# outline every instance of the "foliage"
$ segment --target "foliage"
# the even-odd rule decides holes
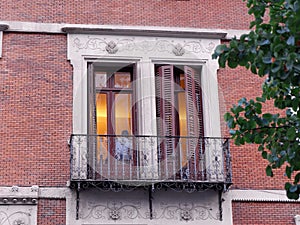
[[[230,130],[230,134],[234,140],[236,145],[242,145],[246,143],[255,143],[259,145],[258,149],[261,153],[263,158],[267,160],[266,175],[273,177],[273,170],[285,166],[285,175],[292,181],[285,184],[288,198],[295,199],[299,199],[300,189],[300,113],[299,107],[300,101],[300,2],[297,0],[247,0],[248,13],[254,16],[254,20],[249,24],[252,31],[247,34],[242,35],[240,39],[234,38],[226,46],[225,44],[217,46],[213,55],[213,59],[218,59],[219,66],[223,68],[227,65],[230,69],[239,66],[247,68],[254,74],[266,78],[262,86],[262,94],[255,99],[247,100],[245,97],[238,101],[224,117]],[[272,100],[280,113],[283,109],[285,113],[275,114],[268,112],[263,112],[262,107],[267,100]]]

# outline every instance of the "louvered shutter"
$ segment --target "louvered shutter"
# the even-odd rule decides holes
[[[187,133],[189,137],[187,145],[189,153],[189,172],[192,179],[196,179],[197,174],[199,174],[199,161],[200,157],[199,150],[201,143],[199,142],[199,138],[202,134],[201,135],[202,125],[202,108],[200,86],[200,80],[199,76],[194,69],[187,66],[184,67],[186,89],[185,93],[186,99]]]
[[[172,155],[173,150],[173,146],[172,139],[170,136],[174,136],[176,134],[175,129],[175,123],[174,118],[175,118],[174,95],[174,83],[173,66],[170,65],[166,66],[162,66],[158,68],[157,75],[156,89],[157,95],[157,114],[158,120],[157,127],[159,136],[166,136],[170,138],[164,138],[164,142],[163,146],[161,153],[161,157],[164,158],[168,155]]]
[[[186,92],[185,90],[186,102],[186,106],[187,126],[187,136],[196,137],[200,136],[199,135],[199,125],[198,116],[196,90],[196,86],[195,77],[196,73],[195,70],[187,66],[184,67],[185,78]]]

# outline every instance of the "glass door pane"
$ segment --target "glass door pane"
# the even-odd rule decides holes
[[[97,134],[100,135],[105,135],[108,133],[107,116],[107,94],[99,93],[96,96],[96,102],[97,130]],[[97,136],[97,151],[96,155],[98,162],[99,160],[102,167],[103,162],[107,160],[108,154],[108,141],[106,136]]]
[[[177,96],[178,98],[178,104],[179,130],[180,131],[179,135],[182,136],[187,136],[187,127],[186,108],[186,103],[185,92],[179,92]],[[181,167],[183,167],[187,162],[187,138],[181,138],[181,142],[180,140],[181,146],[181,153],[180,151],[181,159]]]
[[[114,95],[114,104],[115,124],[114,131],[116,135],[126,135],[124,134],[131,135],[132,133],[132,109],[131,111],[132,101],[131,94],[121,93],[119,93]]]
[[[100,93],[102,94],[97,94],[96,101],[96,106],[97,124],[97,134],[103,135],[107,134],[108,130],[107,123],[107,94],[104,94]]]

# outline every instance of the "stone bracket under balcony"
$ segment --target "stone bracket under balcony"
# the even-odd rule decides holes
[[[219,218],[221,222],[223,218],[223,210],[222,205],[223,201],[222,194],[228,190],[232,183],[224,182],[218,182],[214,183],[210,182],[191,182],[187,181],[183,182],[168,182],[160,181],[162,182],[153,183],[149,182],[145,183],[119,182],[111,181],[72,181],[70,184],[70,188],[76,191],[76,219],[79,220],[80,194],[81,190],[87,190],[90,188],[95,188],[101,192],[104,193],[108,191],[119,192],[132,192],[136,190],[141,189],[148,191],[149,211],[149,219],[151,220],[153,217],[153,206],[152,202],[153,198],[153,193],[160,190],[165,190],[170,189],[176,192],[185,192],[189,193],[198,192],[202,192],[208,190],[214,190],[218,194],[219,214]]]

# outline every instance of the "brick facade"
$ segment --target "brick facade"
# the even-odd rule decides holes
[[[0,61],[1,79],[0,93],[1,107],[0,113],[2,120],[0,131],[1,140],[0,144],[0,148],[5,150],[0,153],[3,160],[0,166],[1,171],[8,171],[4,174],[1,173],[0,184],[4,186],[18,185],[23,186],[37,185],[44,186],[65,186],[69,175],[69,153],[68,142],[72,128],[71,126],[72,110],[72,69],[66,58],[66,37],[62,35],[26,34],[12,33],[6,33],[3,39],[3,57]]]
[[[236,225],[275,225],[273,224],[280,225],[291,225],[295,224],[293,216],[299,213],[299,207],[300,207],[299,203],[273,202],[233,202],[233,223]]]
[[[72,125],[73,69],[67,58],[67,34],[26,33],[22,32],[4,32],[2,55],[0,62],[0,117],[1,121],[0,132],[0,154],[1,160],[0,171],[6,171],[0,173],[0,186],[25,186],[38,185],[42,187],[65,187],[69,179],[70,155],[68,141],[72,132]],[[117,0],[107,1],[103,0],[73,1],[67,0],[57,1],[51,0],[25,1],[11,0],[1,0],[0,5],[0,21],[14,21],[44,23],[151,26],[191,28],[228,29],[246,30],[250,21],[244,1],[240,0],[226,1],[184,0]],[[263,161],[255,145],[246,145],[238,148],[231,143],[231,149],[233,161],[233,189],[260,190],[282,189],[286,180],[282,171],[276,172],[274,178],[266,177],[265,172],[266,161]],[[293,216],[300,213],[298,203],[266,202],[232,202],[233,224],[294,224]],[[260,91],[262,79],[253,76],[246,70],[239,68],[235,70],[219,69],[218,75],[221,115],[242,97],[252,98],[257,96]],[[38,199],[38,225],[59,225],[66,224],[66,201],[54,199]],[[228,136],[224,121],[221,127],[223,136]],[[271,110],[271,102],[264,109]]]
[[[56,200],[50,199],[41,199],[39,200],[38,209],[38,224],[45,225],[62,225],[66,224],[66,215],[65,217],[66,211],[66,202],[65,200],[55,199]]]
[[[77,0],[71,1],[65,0],[61,1],[49,0],[51,1],[41,0],[33,2],[29,0],[23,1],[9,1],[5,0],[0,3],[1,13],[0,20],[7,21],[25,21],[30,22],[53,23],[96,24],[132,25],[145,26],[187,27],[208,28],[237,29],[247,29],[249,22],[249,16],[247,16],[247,10],[245,7],[246,3],[240,0],[235,0],[224,3],[224,1],[220,0],[215,1],[195,0],[182,1],[178,0],[132,0],[128,1],[116,0],[112,1],[100,0],[102,1],[91,0],[83,2]]]

